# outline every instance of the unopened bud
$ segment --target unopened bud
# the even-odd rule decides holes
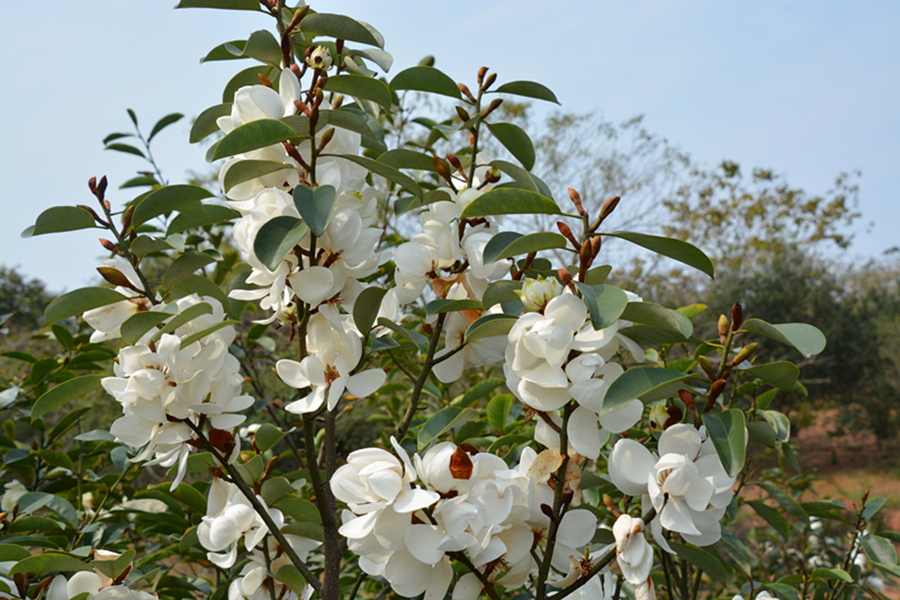
[[[473,103],[477,102],[475,98],[472,94],[469,89],[466,85],[462,83],[458,83],[459,90]]]
[[[709,398],[705,406],[704,411],[709,412],[715,405],[717,399],[725,389],[726,383],[725,379],[718,379],[711,386],[709,394]]]
[[[121,253],[119,251],[114,243],[109,240],[101,238],[99,241],[104,248],[109,251],[117,255]]]
[[[543,311],[547,304],[554,298],[559,297],[562,293],[563,289],[559,282],[555,279],[538,277],[537,279],[526,279],[521,289],[514,291],[521,301],[525,312],[538,312]]]
[[[719,317],[718,323],[718,331],[721,344],[726,344],[728,334],[729,326],[728,318],[724,314]]]
[[[552,521],[555,522],[556,520],[555,516],[554,516],[552,507],[546,503],[542,503],[540,506],[540,511]]]
[[[557,272],[560,280],[564,285],[568,286],[572,286],[572,282],[573,278],[571,273],[567,269],[560,268]]]
[[[592,238],[591,239],[592,256],[595,258],[597,257],[601,248],[601,238],[599,235]]]
[[[488,90],[495,81],[496,81],[497,75],[496,73],[493,73],[488,76],[486,81],[484,83],[481,88],[484,91]]]
[[[681,422],[683,418],[683,413],[679,407],[675,406],[669,406],[666,410],[668,417],[663,426],[663,430],[667,429],[672,426]]]
[[[755,352],[760,344],[757,343],[751,343],[740,350],[733,360],[728,364],[729,367],[733,367],[740,364],[751,357]]]
[[[108,185],[108,181],[106,176],[105,175],[101,177],[101,178],[97,185],[97,187],[101,195],[104,195]]]
[[[287,31],[293,30],[300,22],[305,17],[309,10],[309,6],[304,6],[296,10],[291,21],[288,26]]]
[[[485,179],[490,183],[495,183],[501,179],[501,172],[497,167],[492,167],[485,173]]]
[[[318,120],[319,116],[319,111],[317,103],[311,110],[308,118],[309,130],[310,134],[314,134]]]
[[[98,191],[96,181],[96,177],[91,177],[88,182],[88,184],[89,188],[92,193],[92,194],[97,195]]]
[[[570,228],[568,225],[560,221],[556,223],[556,224],[561,234],[568,240],[572,243],[574,247],[578,248],[579,245]]]
[[[574,497],[574,490],[567,484],[564,489],[561,498],[563,506],[568,506],[572,501]]]
[[[447,159],[453,167],[459,171],[462,171],[462,165],[460,160],[454,154],[448,153],[446,155]]]
[[[680,400],[690,409],[693,409],[695,406],[694,397],[691,393],[683,389],[678,392]]]
[[[320,105],[324,99],[324,92],[321,86],[317,86],[315,90],[315,100],[316,106]],[[322,81],[320,78],[320,84]]]
[[[308,53],[305,57],[305,62],[311,67],[323,71],[328,71],[333,65],[333,60],[328,49],[322,46],[317,46],[313,51]]]
[[[599,217],[599,221],[601,222],[604,220],[614,211],[621,199],[618,195],[607,200],[604,204],[601,210]]]
[[[572,188],[568,188],[568,192],[569,196],[577,211],[580,215],[584,215],[585,213],[583,206],[582,200],[578,191]]]
[[[301,100],[295,100],[294,105],[298,111],[302,112],[305,116],[309,117],[311,113],[310,108]]]
[[[698,359],[698,361],[702,369],[705,373],[711,380],[715,379],[715,371],[711,362],[706,356],[701,355]]]
[[[335,132],[335,128],[329,128],[322,136],[317,147],[317,152],[321,153],[334,136]]]
[[[452,182],[452,174],[450,169],[446,161],[435,155],[434,159],[435,165],[435,169],[439,176],[441,177],[449,183]]]
[[[478,70],[477,80],[480,86],[482,84],[485,76],[488,72],[488,67],[484,66],[483,66]]]
[[[471,118],[467,112],[461,106],[455,106],[457,114],[462,121],[464,123],[468,122]]]
[[[261,84],[269,88],[274,89],[274,87],[271,81],[265,76],[261,73],[257,74]]]
[[[300,66],[295,63],[291,65],[290,69],[293,74],[298,77],[298,79],[302,76],[301,73]]]
[[[468,141],[469,141],[469,146],[474,148],[475,142],[475,138],[474,133],[470,133]]]
[[[581,246],[579,254],[580,260],[581,274],[585,273],[590,267],[593,260],[592,249],[590,240],[586,240]],[[580,282],[584,279],[580,277]]]
[[[127,232],[130,228],[132,223],[133,217],[135,210],[135,205],[131,203],[125,210],[123,214],[122,221],[122,233]]]
[[[332,103],[332,109],[335,110],[341,107],[342,104],[344,100],[344,96],[342,94],[338,94],[334,99]]]
[[[733,306],[731,310],[732,318],[732,325],[731,327],[732,331],[737,331],[741,326],[743,322],[743,311],[740,302],[736,302]]]
[[[493,100],[488,107],[482,114],[482,118],[485,118],[495,110],[503,103],[503,99],[498,98]]]

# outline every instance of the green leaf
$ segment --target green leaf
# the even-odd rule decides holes
[[[494,188],[472,201],[462,212],[462,218],[511,214],[549,214],[558,215],[562,214],[557,204],[552,200],[540,194],[521,189],[507,188]]]
[[[346,40],[383,48],[384,41],[378,33],[364,24],[344,15],[324,13],[309,14],[300,24],[300,30],[304,32]]]
[[[189,230],[226,222],[241,217],[238,212],[226,206],[215,204],[201,204],[196,207],[198,210],[189,214],[187,213],[182,213],[176,216],[170,223],[166,231],[166,236],[170,236],[174,234]]]
[[[591,269],[587,272],[585,280],[588,285],[599,285],[605,283],[612,269],[611,265],[602,265]]]
[[[43,508],[51,510],[73,526],[77,524],[78,520],[77,512],[71,504],[63,498],[52,494],[41,492],[28,492],[20,497],[17,501],[19,507],[19,511],[23,514],[30,514]]]
[[[506,428],[514,398],[511,394],[501,394],[491,399],[487,407],[487,417],[490,424],[498,433],[502,434]]]
[[[718,414],[707,413],[702,416],[702,420],[713,443],[720,460],[727,474],[731,477],[736,477],[743,468],[746,460],[747,433],[745,427],[744,413],[738,409],[731,409]]]
[[[699,270],[714,278],[714,267],[712,261],[698,248],[689,243],[675,239],[631,232],[620,231],[613,233],[604,233],[604,235],[620,238],[687,265]]]
[[[553,198],[551,191],[543,181],[528,171],[519,166],[509,162],[500,160],[494,160],[489,164],[493,167],[498,169],[513,179],[515,183],[515,187],[540,194],[548,198]],[[500,185],[511,185],[509,182]]]
[[[212,306],[204,301],[190,306],[181,311],[178,315],[174,316],[164,327],[155,332],[152,341],[156,342],[165,334],[171,334],[187,323],[203,315],[212,314]]]
[[[225,320],[213,324],[203,328],[187,336],[181,340],[180,349],[184,349],[194,342],[198,341],[215,332],[226,327],[240,324],[240,321],[236,320]]]
[[[163,278],[162,289],[167,290],[171,289],[180,281],[197,270],[215,261],[211,256],[202,252],[191,251],[183,254],[170,265]]]
[[[294,496],[294,489],[286,478],[282,477],[269,477],[264,482],[260,489],[260,493],[269,507],[286,495],[291,494],[290,499]],[[259,434],[257,431],[256,440],[258,446],[260,439]],[[282,437],[285,435],[278,432]]]
[[[601,330],[612,325],[620,318],[628,303],[628,298],[624,291],[614,286],[604,284],[592,286],[579,282],[574,282],[582,294],[589,310],[592,325],[595,330]]]
[[[390,88],[395,91],[404,90],[413,90],[438,94],[451,97],[458,100],[461,96],[458,85],[448,76],[436,68],[427,66],[415,66],[407,69],[396,75],[390,83]]]
[[[174,297],[176,291],[182,292],[186,295],[195,293],[201,296],[207,296],[217,299],[227,313],[230,307],[230,301],[223,290],[209,279],[200,275],[188,275],[176,284],[170,292]]]
[[[849,573],[840,568],[820,568],[814,570],[811,574],[812,577],[839,581],[852,582],[853,580]]]
[[[868,500],[862,514],[863,518],[868,521],[879,510],[887,503],[887,499],[879,497],[870,497]]]
[[[426,314],[430,315],[451,312],[470,310],[483,310],[483,305],[479,300],[469,299],[453,300],[447,299],[439,299],[429,302],[426,306]]]
[[[420,333],[404,328],[390,320],[383,317],[379,317],[376,322],[382,326],[390,329],[417,346],[420,352],[425,352],[429,343],[429,339]]]
[[[27,228],[21,234],[22,239],[37,235],[91,228],[96,228],[93,216],[86,210],[73,206],[59,206],[47,209],[39,215],[34,225]]]
[[[750,501],[749,503],[757,513],[761,517],[786,541],[790,539],[790,527],[788,521],[778,510],[767,505],[760,501]]]
[[[400,198],[394,202],[393,210],[395,215],[399,216],[409,211],[432,203],[444,201],[453,201],[447,191],[438,189],[425,192],[421,198],[416,196]]]
[[[298,185],[293,191],[293,201],[300,215],[314,235],[321,237],[324,233],[334,213],[336,198],[336,189],[332,186],[326,185],[313,188],[302,185]]]
[[[492,378],[481,381],[476,384],[464,394],[452,402],[452,405],[464,408],[469,406],[482,397],[493,391],[499,387],[505,384],[505,379],[499,378]]]
[[[645,302],[629,302],[620,316],[622,320],[631,321],[653,327],[682,334],[686,340],[692,335],[693,331],[690,321],[685,318],[687,328],[679,318],[681,315],[671,310],[653,303]]]
[[[673,343],[682,343],[686,339],[682,333],[648,326],[638,325],[619,329],[618,333],[625,336],[643,346]]]
[[[0,544],[0,562],[18,561],[30,557],[31,555],[24,547],[13,544]]]
[[[206,56],[200,60],[201,64],[208,62],[227,60],[236,60],[246,58],[243,54],[243,50],[248,40],[233,40],[221,44],[210,50]],[[240,52],[236,56],[231,49],[236,49]]]
[[[516,81],[506,83],[489,93],[504,93],[533,98],[560,104],[555,95],[549,88],[539,83],[528,81]]]
[[[299,570],[292,564],[285,564],[280,567],[274,575],[275,579],[291,589],[294,594],[301,598],[306,585],[306,582]]]
[[[172,316],[175,313],[169,312],[146,311],[144,312],[139,312],[131,316],[123,322],[120,328],[121,337],[124,342],[129,345],[134,344],[150,330]],[[177,311],[177,306],[173,304],[168,307]]]
[[[359,134],[380,144],[383,142],[383,131],[381,135],[373,129],[371,123],[364,118],[365,114],[361,115],[350,109],[340,109],[336,110],[326,110],[320,111],[318,129],[322,131],[322,119],[326,118],[328,125],[348,130]]]
[[[133,225],[135,229],[140,225],[156,217],[169,214],[174,211],[179,211],[206,198],[213,197],[212,193],[202,187],[190,185],[174,185],[162,187],[149,193],[136,207],[133,217]]]
[[[323,88],[327,91],[348,95],[357,98],[371,101],[383,107],[385,111],[390,111],[392,103],[391,91],[383,81],[360,75],[348,74],[329,77]]]
[[[287,216],[279,216],[268,221],[260,228],[254,241],[254,252],[263,265],[274,271],[290,251],[301,242],[310,229],[302,220]]]
[[[222,116],[229,116],[232,111],[232,103],[228,102],[207,108],[196,118],[192,126],[189,136],[189,143],[196,143],[204,139],[219,130],[216,120]]]
[[[73,316],[79,315],[86,311],[122,301],[128,299],[123,295],[109,288],[89,287],[74,290],[55,298],[47,307],[44,314],[44,324],[52,324]]]
[[[506,336],[512,327],[515,325],[517,318],[513,316],[504,314],[490,314],[482,316],[472,323],[467,329],[464,338],[464,343],[470,343],[482,339],[491,337]]]
[[[182,119],[184,115],[179,113],[172,113],[161,118],[154,126],[148,138],[148,142],[150,142],[156,134],[166,127]]]
[[[523,281],[501,280],[490,284],[485,291],[482,297],[482,302],[485,310],[486,310],[497,304],[521,301],[515,290],[522,290]]]
[[[39,574],[55,572],[91,571],[91,567],[84,562],[72,556],[53,552],[47,552],[26,558],[18,562],[9,570],[8,574],[13,575],[21,573],[32,573]]]
[[[870,560],[876,563],[893,568],[897,563],[897,558],[895,550],[892,543],[887,539],[877,535],[862,535],[859,540]]]
[[[799,375],[799,369],[792,363],[785,361],[780,361],[759,366],[752,367],[742,370],[786,392],[792,391]]]
[[[57,467],[61,467],[73,471],[75,470],[72,460],[64,453],[46,449],[40,450],[33,450],[31,454],[38,456],[50,466]]]
[[[785,443],[789,441],[791,433],[789,417],[778,411],[770,410],[757,410],[757,412],[772,428],[778,441]]]
[[[808,358],[822,352],[826,345],[826,338],[820,330],[811,325],[800,323],[792,323],[772,325],[760,319],[752,318],[744,322],[743,327],[749,331],[760,334],[795,348]]]
[[[767,423],[763,421],[755,421],[747,424],[748,432],[748,438],[749,442],[754,442],[762,444],[769,447],[774,448],[777,440],[774,429]]]
[[[160,185],[159,183],[153,176],[139,176],[128,180],[119,186],[119,189],[125,189],[137,187]]]
[[[704,573],[724,586],[728,586],[732,577],[732,568],[720,558],[708,551],[703,549],[672,541],[669,541],[670,545],[677,555],[698,568]]]
[[[402,148],[398,148],[389,151],[379,156],[378,161],[396,169],[404,168],[425,171],[436,171],[434,159],[429,155],[424,153]]]
[[[224,174],[223,186],[226,193],[239,184],[282,170],[292,169],[291,166],[280,162],[261,160],[242,160],[232,164]]]
[[[104,150],[114,150],[120,152],[132,154],[138,156],[142,158],[146,158],[142,151],[132,146],[126,144],[118,143],[113,143],[105,146]]]
[[[98,571],[110,578],[114,580],[125,573],[132,565],[133,560],[136,555],[136,551],[130,548],[113,560],[95,560],[91,561],[91,565]]]
[[[651,397],[654,392],[662,389],[666,389],[672,385],[694,377],[693,375],[674,370],[652,367],[642,367],[628,369],[611,383],[602,401],[602,415],[637,398],[646,402],[645,397]]]
[[[493,236],[485,246],[483,253],[483,264],[487,265],[499,259],[554,248],[565,248],[567,243],[566,238],[558,233],[548,232],[538,232],[525,235],[513,232],[502,232]]]
[[[294,129],[280,121],[272,119],[261,119],[241,125],[233,130],[220,140],[212,157],[212,161],[274,145],[290,139],[296,135]]]
[[[226,85],[223,91],[222,98],[222,103],[228,103],[233,102],[234,96],[237,90],[244,86],[259,85],[260,83],[259,75],[262,75],[272,81],[276,80],[282,71],[278,68],[267,65],[261,65],[248,68],[241,71],[233,77]],[[208,155],[207,161],[212,163],[212,156]]]
[[[140,235],[132,242],[131,249],[132,253],[138,256],[143,256],[157,252],[162,252],[173,249],[171,245],[163,239],[156,238],[146,235]]]
[[[502,436],[494,440],[488,448],[488,453],[496,453],[496,451],[504,447],[531,441],[534,439],[530,436],[515,434]],[[601,529],[600,531],[606,531]]]
[[[254,436],[254,440],[257,447],[262,453],[273,447],[287,435],[272,424],[264,423],[257,431]]]
[[[279,509],[299,521],[305,521],[315,523],[321,523],[321,518],[315,505],[310,501],[290,496],[289,497],[280,499],[275,502],[274,507]]]
[[[239,10],[260,11],[260,3],[256,0],[181,0],[175,8],[208,8],[234,10]]]
[[[802,506],[784,490],[770,483],[763,482],[756,484],[767,491],[771,497],[775,499],[788,513],[805,523],[809,523],[809,516]]]
[[[279,67],[282,56],[280,44],[271,33],[265,30],[258,30],[251,34],[243,48],[238,49],[241,57],[250,57],[274,67]]]
[[[535,149],[532,141],[526,132],[521,128],[516,125],[509,123],[485,123],[491,132],[504,147],[529,171],[534,167],[535,159]]]
[[[180,483],[174,490],[170,491],[171,483],[167,482],[156,486],[152,488],[160,491],[169,496],[173,497],[199,515],[205,515],[207,511],[207,499],[197,489],[190,485],[185,483]]]
[[[354,302],[353,315],[354,321],[364,340],[368,336],[374,324],[381,307],[382,301],[388,289],[376,286],[365,288]]]
[[[338,156],[351,161],[388,180],[398,184],[419,198],[424,198],[424,191],[413,179],[397,170],[381,162],[362,156],[347,154],[325,155],[327,156]]]
[[[462,408],[454,406],[448,406],[434,414],[422,427],[418,434],[417,441],[419,452],[423,451],[431,442],[451,429],[468,421],[478,419],[480,414],[475,410],[471,408]]]

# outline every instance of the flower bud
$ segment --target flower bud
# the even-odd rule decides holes
[[[490,88],[492,84],[496,81],[497,75],[496,73],[493,73],[488,76],[481,89],[484,91]]]
[[[458,87],[461,92],[473,103],[477,102],[475,98],[470,91],[466,85],[462,83],[458,83]]]
[[[599,217],[599,221],[601,222],[607,218],[615,209],[620,201],[621,198],[618,195],[607,200],[604,204],[601,210]]]
[[[477,80],[479,84],[479,85],[483,83],[485,75],[488,73],[488,67],[484,66],[483,66],[478,70]]]
[[[713,366],[710,360],[705,356],[701,355],[698,359],[698,361],[702,369],[705,373],[711,380],[715,380],[715,371]]]
[[[96,177],[91,177],[88,182],[88,185],[91,192],[93,194],[96,196],[98,194],[98,190],[96,182]]]
[[[97,189],[98,189],[101,195],[104,195],[108,185],[108,181],[105,175],[101,177],[101,178],[97,185]]]
[[[760,344],[757,343],[751,343],[740,350],[733,360],[728,364],[729,367],[733,367],[740,364],[751,357],[755,352]]]
[[[120,254],[119,250],[115,244],[109,240],[101,238],[99,241],[104,248],[109,251],[117,255]]]
[[[491,167],[485,175],[485,179],[490,183],[494,183],[498,182],[501,178],[501,171],[495,167]]]
[[[449,183],[452,183],[452,174],[447,162],[435,155],[434,159],[436,172],[441,177]]]
[[[447,159],[450,163],[457,171],[462,172],[463,170],[462,165],[458,158],[453,154],[446,154]]]
[[[710,389],[708,401],[704,408],[704,412],[709,412],[714,406],[717,399],[725,389],[726,383],[725,379],[719,379],[713,383]]]
[[[93,209],[85,205],[77,205],[77,207],[82,209],[90,213],[96,222],[103,224],[105,223],[96,213]]]
[[[485,111],[481,115],[483,119],[485,118],[495,110],[503,103],[503,99],[498,98],[493,100]]]
[[[572,188],[568,188],[568,194],[576,209],[580,216],[585,214],[582,201],[579,192]]]
[[[341,107],[342,103],[343,103],[344,97],[341,93],[334,98],[334,99],[332,103],[332,109],[335,110]]]
[[[556,224],[561,234],[577,248],[580,247],[570,228],[568,225],[560,221],[559,220]]]
[[[333,65],[333,60],[328,49],[322,46],[318,46],[311,52],[309,52],[305,59],[306,63],[312,68],[327,72]]]
[[[456,111],[462,122],[464,123],[468,122],[471,118],[467,112],[461,106],[456,106]]]
[[[271,89],[275,89],[271,81],[265,76],[261,73],[257,74],[261,84]]]
[[[321,153],[334,136],[335,132],[335,128],[330,128],[323,134],[321,138],[317,147],[317,152]]]
[[[690,409],[693,409],[695,406],[694,397],[691,393],[683,389],[678,392],[680,400]]]
[[[721,344],[726,344],[728,334],[729,326],[728,318],[724,314],[720,316],[718,323],[718,331]]]
[[[591,244],[592,258],[596,258],[601,248],[601,238],[599,235],[594,237],[590,239]]]
[[[309,6],[304,6],[295,11],[292,19],[287,28],[286,31],[290,31],[294,29],[306,15],[309,11]]]
[[[649,417],[651,422],[658,428],[662,428],[668,419],[669,417],[665,404],[661,402],[654,405],[650,410]]]
[[[125,210],[123,214],[122,221],[122,233],[126,232],[130,229],[132,222],[133,217],[135,210],[135,204],[130,204]]]
[[[550,300],[562,294],[563,288],[557,280],[552,278],[544,279],[540,277],[537,279],[526,279],[521,290],[515,290],[515,292],[523,303],[525,312],[538,312],[542,311]]]
[[[566,269],[560,268],[557,272],[560,279],[563,284],[570,287],[574,290],[574,286],[572,284],[572,280],[573,278],[571,273]]]
[[[739,301],[733,305],[731,310],[732,318],[732,323],[731,327],[732,331],[737,331],[741,327],[743,320],[743,313],[741,305]]]
[[[119,271],[111,267],[98,267],[97,270],[106,281],[115,286],[128,287],[126,288],[134,289],[134,287],[127,278],[126,276]]]
[[[593,259],[591,241],[587,239],[581,246],[579,254],[580,260],[580,272],[583,273],[589,269]]]
[[[681,422],[683,418],[683,413],[679,407],[675,406],[669,406],[666,410],[668,417],[666,421],[663,425],[663,429],[667,429],[672,426]]]

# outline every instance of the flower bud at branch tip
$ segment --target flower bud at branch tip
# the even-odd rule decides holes
[[[564,223],[559,220],[556,224],[560,232],[566,239],[572,243],[575,248],[579,248],[579,244],[573,234],[570,228]]]
[[[261,73],[258,73],[258,77],[262,85],[263,85],[269,88],[274,89],[274,87],[271,81]]]
[[[702,369],[705,373],[711,380],[715,380],[715,371],[711,362],[706,356],[701,355],[698,359],[698,361]]]
[[[740,328],[743,322],[743,313],[741,305],[739,301],[733,305],[731,311],[732,317],[732,321],[731,330],[736,331]]]
[[[604,220],[614,211],[621,199],[619,196],[614,196],[606,201],[603,206],[598,219],[601,223]]]
[[[458,87],[461,92],[473,103],[477,103],[476,99],[471,93],[467,86],[462,83],[458,83]]]
[[[568,188],[568,194],[578,213],[583,216],[586,214],[583,205],[579,192],[572,188]]]
[[[733,367],[747,360],[754,354],[757,349],[759,345],[758,343],[752,343],[742,348],[735,357],[728,365],[729,367]]]
[[[126,209],[123,214],[122,221],[122,235],[129,230],[131,226],[133,217],[135,210],[135,205],[131,203]]]
[[[115,253],[113,254],[120,255],[119,251],[115,244],[109,240],[101,238],[99,241],[104,248],[109,251]]]
[[[729,326],[728,318],[724,314],[720,316],[718,322],[718,331],[721,344],[726,344],[728,334]]]
[[[317,147],[317,152],[321,153],[334,136],[335,132],[335,128],[330,128],[323,134]]]
[[[486,111],[484,111],[481,115],[483,119],[485,118],[495,110],[503,103],[502,99],[497,98],[492,101],[488,107]]]
[[[469,121],[471,117],[469,115],[462,107],[456,105],[456,111],[458,116],[459,116],[463,123],[465,123]]]
[[[481,87],[482,91],[487,91],[496,80],[498,74],[495,73],[491,73],[487,78],[487,79]]]
[[[598,256],[602,244],[600,236],[596,236],[591,239],[592,257],[595,258]]]
[[[708,401],[704,408],[704,412],[709,412],[715,405],[717,399],[725,389],[726,383],[725,379],[719,379],[713,383],[710,389]]]
[[[484,66],[483,66],[478,70],[477,80],[480,86],[483,83],[485,75],[488,73],[488,67]]]

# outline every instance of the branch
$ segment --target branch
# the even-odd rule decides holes
[[[396,434],[397,439],[401,441],[405,435],[417,410],[422,390],[434,364],[434,357],[447,313],[441,313],[433,330],[422,371],[415,383],[414,389],[409,408]]]

